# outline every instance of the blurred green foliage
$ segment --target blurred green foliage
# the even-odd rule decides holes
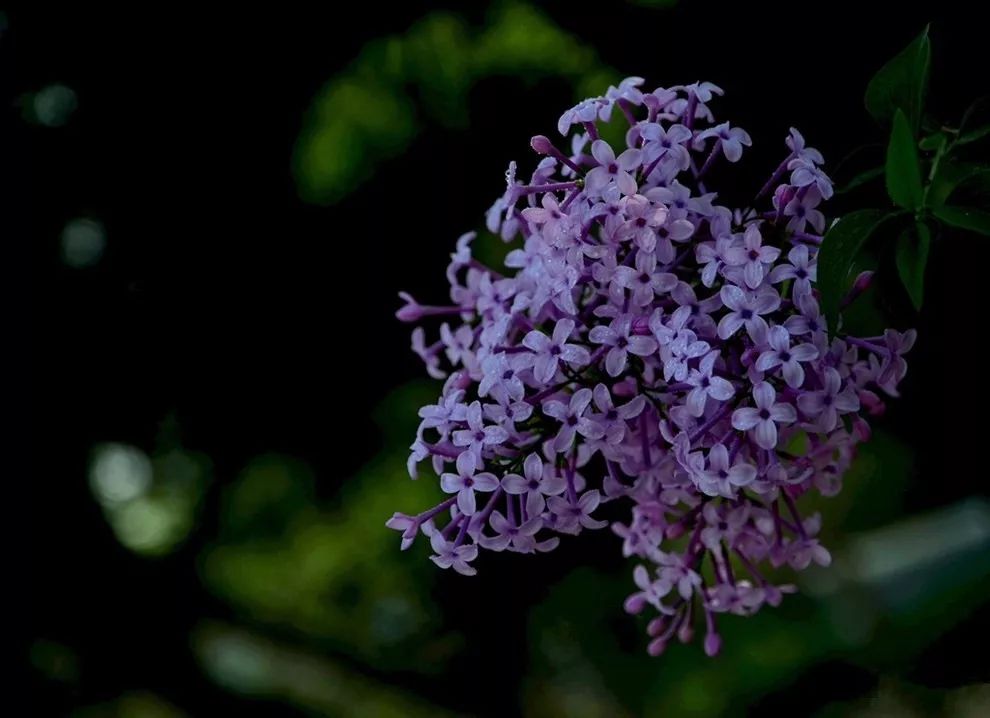
[[[603,66],[594,50],[561,29],[537,9],[514,1],[495,5],[482,28],[471,28],[459,15],[437,11],[421,19],[404,34],[379,39],[367,45],[347,68],[320,91],[308,112],[294,152],[294,175],[300,196],[307,202],[329,205],[361,186],[382,162],[400,154],[410,144],[427,121],[451,129],[464,129],[469,121],[468,98],[472,87],[482,78],[510,75],[528,83],[551,77],[574,85],[576,99],[593,94],[617,79],[617,73]]]

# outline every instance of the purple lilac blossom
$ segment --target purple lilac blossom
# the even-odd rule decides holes
[[[722,646],[717,624],[723,614],[751,615],[765,605],[777,606],[793,586],[772,584],[765,567],[828,565],[831,556],[818,540],[819,515],[802,515],[799,500],[810,492],[835,495],[860,443],[871,434],[866,417],[880,415],[908,369],[904,356],[915,342],[914,330],[861,338],[839,331],[830,336],[818,304],[816,258],[827,220],[819,207],[833,192],[820,155],[795,128],[787,135],[777,170],[746,209],[725,207],[700,178],[718,157],[738,163],[753,142],[743,129],[715,121],[710,104],[723,90],[708,82],[642,91],[642,78],[631,78],[563,112],[557,129],[566,137],[559,148],[546,136],[536,135],[530,144],[541,158],[526,183],[514,161],[506,174],[506,190],[487,213],[487,229],[510,245],[503,271],[487,267],[472,256],[473,232],[460,237],[447,270],[451,300],[422,305],[404,292],[400,320],[436,322],[432,343],[421,326],[414,329],[412,344],[430,376],[447,380],[435,404],[424,406],[408,464],[413,479],[421,463],[428,460],[448,498],[415,516],[397,512],[388,522],[407,550],[421,533],[429,538],[434,564],[471,576],[480,549],[524,553],[552,551],[563,536],[608,526],[597,514],[606,503],[630,517],[610,523],[625,557],[635,557],[632,593],[624,604],[629,613],[652,611],[647,652],[657,656],[672,640],[691,641],[696,623],[704,628],[703,650],[713,656]],[[627,146],[609,145],[598,136],[601,124],[622,123]]]

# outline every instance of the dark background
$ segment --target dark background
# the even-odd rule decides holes
[[[400,288],[428,301],[442,299],[444,263],[458,234],[478,225],[512,158],[531,168],[527,137],[550,132],[576,95],[572,84],[552,77],[490,76],[471,85],[466,127],[451,127],[421,112],[415,138],[396,158],[368,165],[369,179],[327,207],[302,201],[292,171],[293,151],[314,96],[376,37],[401,34],[427,12],[454,10],[472,27],[484,27],[486,11],[444,5],[357,3],[291,10],[278,6],[256,10],[44,8],[9,12],[0,44],[8,102],[2,121],[15,163],[13,216],[25,214],[35,340],[32,367],[36,425],[30,471],[32,580],[32,677],[37,715],[62,715],[87,706],[98,715],[174,715],[130,708],[119,696],[138,689],[189,715],[337,714],[338,709],[269,692],[232,690],[200,667],[190,635],[204,618],[230,622],[329,659],[352,672],[455,710],[491,715],[553,714],[520,707],[519,688],[536,667],[527,618],[554,584],[585,563],[627,582],[614,539],[577,540],[552,557],[485,560],[476,582],[438,575],[428,594],[440,608],[442,623],[464,635],[461,659],[440,674],[393,667],[337,642],[236,608],[202,581],[202,552],[221,541],[225,488],[258,455],[296,457],[314,475],[312,502],[331,510],[346,510],[345,481],[388,447],[375,411],[393,390],[423,373],[408,347],[408,329],[392,319]],[[795,125],[832,166],[858,144],[883,141],[861,104],[870,75],[931,20],[934,51],[932,110],[952,120],[983,91],[985,27],[965,6],[941,2],[926,7],[846,5],[713,4],[686,0],[669,9],[634,3],[544,3],[541,10],[562,30],[594,48],[602,65],[646,77],[649,86],[709,79],[727,89],[716,113],[751,132],[756,146],[738,177],[756,187],[783,156],[782,136]],[[984,423],[967,424],[979,362],[973,317],[986,312],[978,284],[987,253],[984,245],[936,250],[923,317],[900,317],[922,331],[902,400],[893,402],[882,427],[914,451],[916,479],[898,488],[898,512],[914,515],[985,491],[974,447]],[[186,450],[209,458],[210,478],[188,537],[165,556],[139,556],[118,541],[85,479],[95,446],[111,440],[154,451],[164,425]],[[892,680],[920,703],[988,677],[986,656],[969,653],[971,636],[988,634],[986,597],[974,603],[942,606],[952,620],[908,659],[855,660],[840,651],[828,653],[762,697],[748,696],[752,711],[812,713],[838,701],[867,697]],[[82,270],[64,264],[59,236],[73,217],[92,217],[105,226],[107,249],[97,265]],[[58,82],[73,89],[79,105],[62,128],[32,122],[24,104],[39,88]],[[605,608],[622,648],[648,664],[637,625],[614,603]],[[392,442],[411,441],[413,402],[385,420],[408,430]],[[698,650],[691,646],[650,663],[656,672]],[[397,484],[392,476],[377,485],[384,494]],[[400,560],[425,564],[423,552]],[[635,715],[635,698],[618,700]]]

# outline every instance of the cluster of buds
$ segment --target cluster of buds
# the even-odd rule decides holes
[[[816,296],[816,259],[827,222],[819,207],[833,192],[820,155],[792,128],[785,158],[747,208],[722,207],[705,181],[717,163],[737,163],[752,140],[745,130],[715,121],[709,105],[723,91],[708,82],[643,92],[640,78],[629,78],[600,97],[583,101],[562,115],[557,129],[568,139],[566,152],[544,136],[533,137],[531,147],[542,158],[527,183],[510,164],[505,192],[487,213],[487,229],[513,245],[500,271],[472,257],[473,233],[461,237],[448,267],[451,304],[425,306],[404,293],[400,320],[439,322],[439,339],[429,344],[422,326],[413,331],[413,347],[433,377],[446,379],[438,403],[424,407],[408,465],[414,479],[420,462],[430,461],[447,499],[416,515],[397,513],[387,522],[407,549],[421,532],[430,541],[435,564],[471,576],[479,551],[551,552],[565,536],[608,526],[595,514],[605,502],[623,502],[630,518],[610,525],[626,557],[635,557],[634,591],[624,605],[631,614],[651,609],[648,651],[657,656],[674,637],[686,642],[703,622],[707,654],[719,652],[718,613],[751,614],[766,604],[777,605],[792,586],[771,583],[766,567],[828,565],[831,555],[818,541],[819,515],[802,515],[798,500],[809,491],[835,495],[858,443],[870,435],[865,416],[883,411],[882,395],[895,395],[915,333],[890,331],[876,338],[829,334]],[[624,123],[626,145],[613,148],[599,133],[610,122]]]

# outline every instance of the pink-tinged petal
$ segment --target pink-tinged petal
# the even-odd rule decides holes
[[[616,176],[616,183],[622,193],[627,196],[634,195],[638,190],[638,186],[633,176],[624,170],[620,169]]]
[[[767,420],[760,420],[756,425],[752,431],[752,435],[757,445],[767,450],[772,449],[776,446],[777,440],[777,430],[776,425],[773,421]]]
[[[759,410],[751,407],[744,407],[734,411],[732,415],[732,426],[736,429],[742,431],[750,430],[760,422],[760,414]]]
[[[787,385],[795,389],[800,388],[804,381],[805,373],[799,362],[795,361],[790,361],[783,364],[782,374]]]
[[[619,155],[616,161],[620,168],[628,172],[638,167],[642,164],[642,152],[638,149],[627,149]]]
[[[591,148],[591,152],[596,161],[603,165],[607,165],[615,161],[615,156],[613,151],[609,144],[603,140],[598,139],[593,142]]]
[[[585,185],[588,190],[594,193],[598,193],[611,182],[611,176],[605,167],[598,166],[589,171],[585,178]]]
[[[710,380],[708,391],[708,395],[719,401],[725,401],[731,398],[736,391],[730,382],[720,377],[712,376]]]
[[[756,369],[761,372],[765,372],[779,365],[781,362],[777,351],[771,350],[762,353],[757,360],[755,364]]]
[[[542,224],[548,221],[551,217],[551,213],[542,208],[525,208],[521,213],[524,218],[528,221],[535,224]]]
[[[796,410],[793,405],[781,402],[773,405],[770,409],[771,418],[777,423],[788,424],[793,423],[797,418]]]
[[[501,486],[507,494],[518,495],[526,493],[528,481],[522,477],[516,474],[506,474],[501,481]]]
[[[476,502],[474,490],[470,488],[465,488],[457,493],[457,506],[460,511],[467,516],[473,515],[476,511]]]
[[[776,397],[776,393],[772,386],[766,382],[760,382],[753,387],[753,396],[757,407],[761,409],[769,409],[774,403]]]

